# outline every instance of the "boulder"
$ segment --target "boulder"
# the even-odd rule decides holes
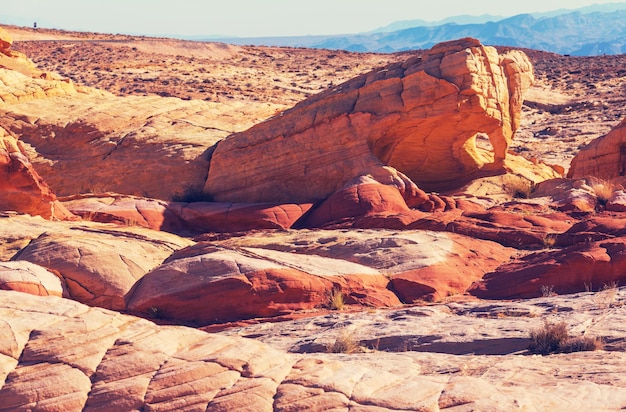
[[[518,258],[501,266],[494,271],[485,275],[482,280],[476,282],[469,289],[469,293],[482,299],[509,299],[538,297],[547,292],[559,294],[566,294],[584,291],[593,288],[597,289],[605,285],[614,285],[623,284],[626,280],[626,237],[618,237],[610,239],[577,244],[563,249],[542,251]]]
[[[264,203],[258,204],[211,202],[196,202],[192,203],[170,203],[169,208],[176,213],[188,232],[194,233],[203,232],[240,232],[265,229],[290,229],[311,208],[313,204],[284,204]]]
[[[131,312],[159,318],[171,319],[180,322],[202,325],[253,318],[278,316],[297,311],[329,306],[332,289],[341,290],[347,303],[359,304],[367,306],[392,306],[400,303],[393,293],[386,289],[389,280],[381,273],[367,266],[330,258],[308,256],[304,259],[289,253],[250,247],[229,248],[211,243],[201,243],[175,253],[160,266],[149,273],[138,283],[128,301],[128,307]]]
[[[212,156],[204,191],[219,201],[242,202],[311,202],[325,199],[356,177],[369,174],[378,175],[384,166],[392,166],[424,190],[437,190],[451,186],[460,186],[461,181],[475,177],[485,170],[501,170],[508,148],[519,121],[523,94],[533,79],[532,65],[522,52],[516,51],[500,56],[494,48],[482,46],[477,40],[469,38],[437,45],[420,57],[411,57],[407,61],[368,73],[306,100],[278,116],[219,142]],[[476,135],[483,133],[489,137],[494,152],[476,147]]]
[[[128,301],[128,309],[136,313],[198,324],[204,324],[287,314],[291,312],[331,306],[330,297],[333,291],[342,293],[345,303],[371,307],[385,307],[420,299],[437,300],[452,294],[463,293],[471,283],[509,259],[514,250],[491,242],[477,241],[460,235],[422,231],[362,230],[303,230],[283,232],[261,232],[243,237],[206,241],[177,252],[139,281]]]
[[[592,176],[601,179],[609,180],[621,177],[626,176],[626,117],[614,128],[607,134],[594,140],[581,149],[578,153],[572,160],[567,176],[573,179],[579,179]]]
[[[0,289],[5,290],[12,290],[42,296],[64,296],[64,288],[60,278],[42,267],[25,261],[17,262],[0,262]]]
[[[409,212],[407,201],[415,206],[421,205],[429,200],[428,196],[414,185],[408,178],[404,180],[411,189],[410,194],[405,197],[398,187],[392,184],[382,184],[369,175],[355,178],[325,200],[310,213],[303,222],[303,226],[312,228],[349,221],[371,215],[383,216]]]
[[[66,230],[59,228],[53,232],[43,232],[12,258],[17,261],[27,261],[46,268],[61,278],[66,285],[68,296],[78,301],[91,305],[117,310],[126,310],[125,297],[138,280],[149,271],[160,264],[175,250],[190,245],[191,241],[170,234],[145,230],[138,228],[115,229],[111,227],[76,225]]]
[[[35,170],[17,139],[0,127],[0,210],[13,211],[41,216],[48,219],[69,219],[74,216],[61,204],[57,200],[55,195]]]

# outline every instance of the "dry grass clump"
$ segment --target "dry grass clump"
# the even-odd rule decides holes
[[[598,338],[585,336],[575,337],[570,337],[564,322],[555,323],[545,322],[541,328],[531,331],[530,336],[531,342],[528,347],[529,353],[545,355],[557,353],[567,353],[583,351],[592,351],[602,349],[603,345],[602,341]]]
[[[359,341],[355,338],[354,333],[343,331],[336,339],[333,344],[328,347],[328,353],[346,353],[344,354],[360,353],[364,352],[364,348],[361,346]]]
[[[334,288],[329,292],[328,299],[328,307],[332,310],[343,310],[345,303],[344,296],[341,290],[342,289]]]
[[[511,181],[506,184],[505,189],[507,194],[513,198],[522,199],[529,199],[534,189],[534,185],[533,182],[520,178],[519,180]]]
[[[598,180],[590,185],[595,194],[598,204],[604,207],[611,198],[616,190],[620,188],[619,186],[611,182],[604,180]]]

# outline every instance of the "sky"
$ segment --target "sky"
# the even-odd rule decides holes
[[[10,24],[30,26],[36,21],[39,27],[92,32],[168,36],[196,36],[253,37],[339,34],[368,32],[396,21],[419,19],[429,21],[437,21],[451,16],[488,14],[506,17],[522,13],[543,12],[566,8],[573,9],[599,3],[618,3],[626,0],[529,0],[517,1],[495,0],[258,0],[0,0],[0,24]]]

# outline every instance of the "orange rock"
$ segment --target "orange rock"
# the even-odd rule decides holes
[[[0,128],[0,210],[6,210],[35,215],[39,215],[47,219],[69,219],[74,216],[62,205],[58,202],[55,195],[35,170],[25,154],[16,138],[7,133],[4,129]]]
[[[588,177],[594,177],[609,180],[615,178],[626,176],[626,117],[616,127],[603,137],[597,138],[580,150],[578,154],[572,160],[568,175],[569,178],[578,179]]]
[[[432,190],[460,184],[460,180],[486,167],[501,166],[514,133],[518,126],[523,94],[533,78],[532,67],[526,56],[517,50],[500,57],[493,47],[482,46],[476,39],[463,39],[437,45],[422,58],[412,57],[402,64],[393,64],[383,69],[366,74],[306,100],[280,115],[221,141],[213,154],[204,191],[220,201],[251,202],[310,202],[326,198],[357,176],[369,174],[376,175],[384,165],[391,166],[405,175],[423,189]],[[475,138],[481,132],[488,135],[494,150],[491,154],[476,147]]]
[[[547,289],[557,294],[565,294],[585,291],[585,287],[592,287],[596,290],[604,285],[617,284],[623,284],[626,279],[626,238],[619,237],[607,240],[583,243],[579,243],[564,249],[539,252],[519,258],[510,263],[504,264],[494,271],[485,275],[483,279],[477,282],[469,289],[469,293],[480,298],[491,299],[501,299],[530,298],[542,296]]]
[[[6,30],[1,27],[0,28],[0,53],[7,54],[7,53],[10,49],[13,43],[13,40],[11,36]]]

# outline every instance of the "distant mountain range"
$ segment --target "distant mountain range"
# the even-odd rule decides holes
[[[479,39],[483,44],[527,48],[581,56],[591,56],[607,54],[626,54],[626,3],[612,3],[592,6],[574,10],[558,10],[553,12],[537,14],[522,14],[507,18],[488,15],[478,16],[458,16],[438,22],[431,23],[418,20],[396,22],[368,33],[331,36],[316,36],[219,39],[232,44],[240,44],[338,49],[363,52],[394,52],[415,49],[427,49],[440,42],[469,36]]]

